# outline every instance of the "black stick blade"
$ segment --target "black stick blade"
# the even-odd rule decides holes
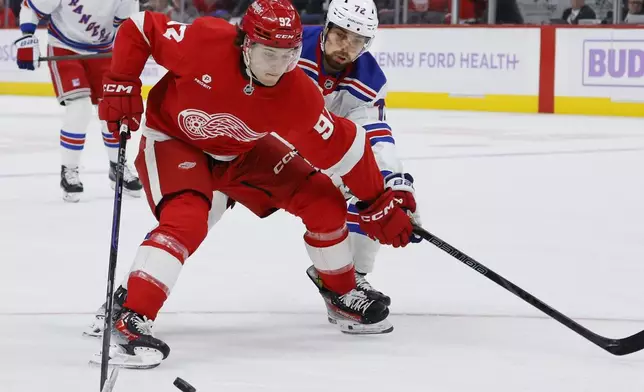
[[[609,339],[605,342],[604,349],[614,355],[621,356],[631,354],[639,351],[644,349],[644,330],[625,338],[621,339]]]

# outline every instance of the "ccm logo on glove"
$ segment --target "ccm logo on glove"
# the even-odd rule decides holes
[[[403,199],[394,197],[390,202],[383,210],[379,211],[372,215],[362,215],[360,216],[363,221],[368,222],[378,221],[388,215],[394,208],[396,203],[402,205],[404,201]]]
[[[116,84],[104,84],[104,90],[105,92],[114,93],[120,93],[122,92],[128,94],[132,94],[133,92],[133,86],[127,86]]]

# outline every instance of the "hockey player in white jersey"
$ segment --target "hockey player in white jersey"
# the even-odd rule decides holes
[[[304,28],[302,54],[298,64],[318,85],[324,96],[326,108],[335,114],[351,120],[364,127],[386,183],[413,191],[413,178],[408,174],[392,174],[404,173],[401,161],[397,157],[391,128],[386,121],[385,102],[387,91],[387,81],[383,71],[368,50],[374,39],[378,25],[377,10],[373,0],[333,0],[329,5],[324,26],[309,26]],[[357,286],[368,298],[384,302],[388,307],[391,302],[390,297],[375,289],[366,279],[365,275],[373,271],[375,260],[380,244],[366,236],[359,228],[357,203],[360,203],[338,179],[337,183],[343,191],[348,201],[348,222],[354,258]],[[384,333],[393,329],[386,320],[379,325],[354,325],[343,323],[342,316],[328,309],[329,321],[340,325],[343,329],[351,327],[353,333]],[[315,269],[311,267],[306,271],[315,283]],[[420,218],[417,212],[413,218],[420,225]],[[412,242],[420,242],[420,237],[413,237]]]
[[[41,18],[49,15],[47,56],[56,56],[110,52],[117,27],[140,7],[138,0],[24,0],[20,14],[20,28],[23,34],[21,38],[16,40],[18,68],[32,70],[39,66],[40,53],[38,40],[34,33]],[[82,149],[83,150],[88,126],[94,113],[94,108],[102,94],[102,82],[103,74],[110,69],[110,58],[101,59],[67,60],[49,62],[50,73],[55,93],[60,104],[65,106],[65,114],[60,133],[61,165],[61,176],[60,185],[63,191],[63,200],[70,202],[78,202],[84,189],[78,173]],[[118,142],[102,122],[102,135],[109,159],[109,178],[111,186],[115,185]],[[124,175],[124,192],[136,197],[140,196],[142,186],[137,176],[126,165]]]

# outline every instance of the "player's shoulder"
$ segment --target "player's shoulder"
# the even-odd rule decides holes
[[[366,52],[359,57],[354,63],[353,70],[349,73],[348,78],[355,80],[364,85],[377,94],[379,92],[383,89],[387,82],[384,72],[373,55],[370,52]]]
[[[191,26],[191,35],[195,38],[197,38],[201,41],[210,41],[233,40],[237,33],[236,27],[223,19],[210,16],[203,16],[195,19]]]
[[[234,44],[237,33],[236,27],[222,19],[209,16],[203,16],[195,19],[191,25],[186,31],[185,36],[185,51],[190,53],[185,60],[201,70],[203,66],[199,63],[210,64],[214,63],[219,64],[225,62],[224,59],[228,59],[236,53],[236,47]]]
[[[305,46],[308,43],[314,42],[317,43],[319,37],[323,30],[323,26],[319,25],[311,26],[308,25],[303,27],[303,33],[302,38]]]
[[[177,55],[181,55],[180,66],[185,73],[199,72],[212,72],[228,65],[231,61],[238,62],[238,49],[234,44],[237,31],[235,27],[222,19],[207,16],[196,18],[189,26],[174,26],[176,33],[171,37],[180,43],[182,48],[178,51]]]
[[[168,15],[159,12],[147,11],[138,12],[130,17],[139,29],[146,32],[151,29],[163,31],[167,32],[171,29],[176,32],[166,37],[177,42],[192,41],[200,42],[218,40],[228,40],[232,41],[237,34],[236,27],[222,19],[209,16],[205,16],[197,18],[190,24],[176,22],[171,20]]]
[[[303,30],[303,35],[302,52],[300,58],[299,65],[304,67],[312,77],[317,77],[318,69],[317,60],[317,53],[319,46],[319,41],[322,30],[322,26],[305,26]]]

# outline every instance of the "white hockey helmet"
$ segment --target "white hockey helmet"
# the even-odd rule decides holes
[[[360,53],[361,54],[367,51],[375,36],[378,25],[378,12],[375,4],[373,0],[333,0],[329,3],[325,24],[323,37],[323,42],[329,29],[333,25],[354,33],[368,38],[363,49]]]

